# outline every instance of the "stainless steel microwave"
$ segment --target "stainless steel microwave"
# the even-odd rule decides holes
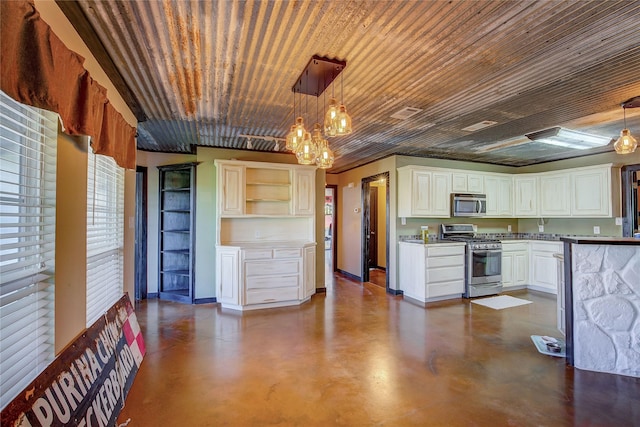
[[[486,215],[486,194],[451,193],[451,202],[452,216],[457,217],[480,217]]]

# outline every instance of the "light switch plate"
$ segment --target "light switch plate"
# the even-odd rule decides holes
[[[616,226],[620,226],[623,225],[623,218],[619,217],[616,217],[615,220],[615,224]]]
[[[406,225],[406,217],[401,217],[401,225]]]
[[[538,228],[539,232],[544,232],[544,225],[539,225]]]
[[[507,231],[510,232],[512,231],[512,226],[510,225],[507,226]]]
[[[598,234],[600,234],[600,227],[598,226],[594,226],[593,229],[593,233],[597,235]]]

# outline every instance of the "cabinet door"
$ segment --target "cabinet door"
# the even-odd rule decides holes
[[[528,279],[528,252],[519,252],[513,254],[513,286],[523,286],[527,285]]]
[[[570,188],[569,177],[569,173],[561,173],[563,174],[545,175],[539,176],[540,188],[540,215],[544,217],[561,217],[570,215],[570,196],[569,192]]]
[[[514,178],[515,202],[515,214],[517,217],[538,216],[537,192],[538,182],[538,177],[518,176]]]
[[[294,170],[294,194],[293,199],[294,215],[314,215],[315,205],[315,170]]]
[[[451,174],[449,173],[433,172],[432,177],[432,188],[431,215],[439,217],[450,217],[450,204],[451,182]]]
[[[612,216],[611,203],[612,201],[610,191],[611,186],[610,181],[610,167],[603,167],[601,168],[572,172],[571,175],[571,212],[573,216],[583,216],[587,217],[608,216]]]
[[[219,190],[221,187],[222,194],[220,198],[220,215],[244,215],[245,199],[244,169],[242,166],[222,165],[219,172],[218,177],[222,185],[218,185]]]
[[[531,263],[532,285],[545,289],[552,293],[557,293],[557,282],[556,261],[552,254],[537,252],[532,252]]]
[[[499,178],[496,176],[485,176],[484,183],[485,192],[486,196],[486,216],[499,216],[499,190],[498,186],[499,182]]]
[[[513,208],[513,182],[512,177],[508,176],[509,177],[499,177],[498,180],[498,215],[503,216],[512,217],[514,209]]]
[[[315,265],[316,261],[315,254],[315,247],[305,247],[303,254],[303,289],[303,298],[307,298],[315,293],[316,286],[315,285]]]
[[[467,192],[467,175],[466,173],[462,173],[454,172],[452,175],[452,191],[455,192]]]
[[[471,193],[484,193],[484,179],[482,175],[476,174],[467,174],[467,191]]]
[[[513,264],[514,254],[502,252],[502,264],[501,268],[502,276],[502,283],[505,288],[509,287],[514,285],[513,274]]]
[[[240,291],[239,256],[240,250],[236,248],[229,248],[217,247],[216,287],[217,291],[217,300],[223,304],[228,304],[236,306],[240,305]]]
[[[431,215],[431,182],[432,176],[431,172],[413,171],[412,176],[412,198],[411,202],[412,206],[411,212],[412,216],[427,216]]]

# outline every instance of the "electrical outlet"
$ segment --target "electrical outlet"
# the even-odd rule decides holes
[[[600,234],[600,227],[598,226],[594,226],[593,229],[593,233],[597,235]]]
[[[623,218],[619,217],[616,217],[615,220],[615,224],[616,226],[620,226],[623,225]]]
[[[544,233],[544,225],[539,225],[538,227],[538,231],[542,233],[543,231]]]
[[[510,225],[507,226],[507,231],[510,232],[512,231],[512,226]]]
[[[401,225],[406,225],[406,217],[401,217]]]

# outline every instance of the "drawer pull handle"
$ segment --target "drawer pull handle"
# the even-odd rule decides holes
[[[274,298],[270,298],[272,299],[265,299],[264,302],[276,301],[276,299]]]

